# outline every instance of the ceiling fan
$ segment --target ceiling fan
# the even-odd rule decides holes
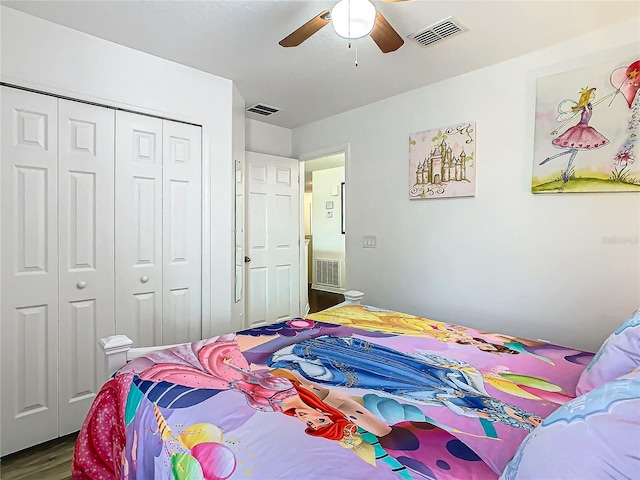
[[[404,44],[404,41],[395,30],[369,0],[341,0],[330,10],[324,10],[279,42],[282,47],[294,47],[299,45],[326,25],[331,22],[337,34],[342,37],[351,40],[357,39],[369,35],[384,54],[394,51]],[[398,2],[407,0],[384,0],[388,2]]]

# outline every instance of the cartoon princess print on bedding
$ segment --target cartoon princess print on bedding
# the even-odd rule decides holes
[[[327,335],[303,341],[279,350],[269,358],[268,365],[273,368],[282,368],[296,371],[308,380],[344,388],[361,388],[385,393],[430,406],[445,406],[458,415],[481,418],[530,431],[541,422],[542,418],[519,407],[490,397],[484,386],[482,374],[466,362],[448,359],[434,354],[408,354],[377,344],[351,337],[346,338]]]

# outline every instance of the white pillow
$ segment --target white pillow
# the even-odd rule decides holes
[[[640,365],[640,308],[611,335],[607,339],[579,377],[576,388],[576,395],[582,395],[620,376],[628,373]]]

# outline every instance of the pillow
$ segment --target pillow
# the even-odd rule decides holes
[[[637,478],[640,471],[640,368],[628,373],[562,405],[528,435],[502,474],[499,480],[554,479],[576,479]]]
[[[640,308],[611,335],[607,339],[579,377],[576,388],[576,395],[580,396],[607,382],[627,373],[640,365]]]

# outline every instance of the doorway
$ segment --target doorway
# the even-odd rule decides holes
[[[342,294],[345,290],[346,281],[345,242],[346,238],[345,219],[345,152],[332,154],[304,161],[305,180],[304,191],[304,216],[305,244],[309,306],[311,313],[335,305],[343,300]]]

